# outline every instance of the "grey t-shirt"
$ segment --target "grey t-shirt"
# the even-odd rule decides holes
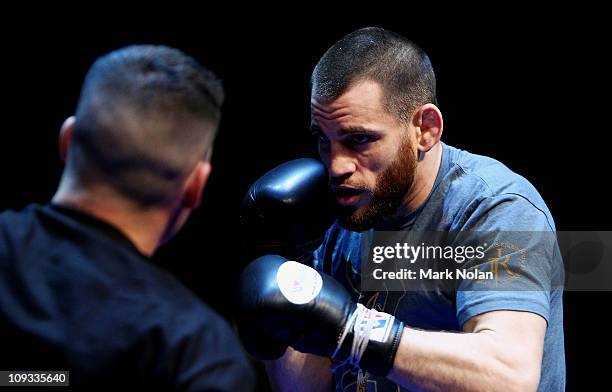
[[[352,293],[354,300],[394,315],[408,326],[428,330],[461,331],[464,323],[474,316],[494,310],[511,310],[532,312],[541,316],[547,321],[539,391],[561,391],[565,389],[565,362],[563,328],[562,288],[555,288],[551,281],[562,281],[563,270],[541,257],[552,257],[544,245],[534,241],[528,245],[528,252],[539,255],[536,261],[521,265],[523,274],[536,278],[538,287],[550,287],[550,289],[526,290],[488,290],[474,287],[471,281],[460,281],[456,291],[392,291],[362,292],[360,282],[362,241],[367,241],[372,232],[359,233],[348,231],[336,223],[329,229],[321,246],[315,251],[313,263],[317,270],[331,274]],[[494,159],[474,154],[443,144],[442,161],[434,186],[427,199],[418,209],[408,216],[383,228],[387,230],[454,232],[472,231],[479,232],[549,232],[554,236],[555,228],[553,218],[537,190],[525,179]],[[334,371],[336,391],[357,391],[357,371],[349,366],[339,366]],[[405,391],[385,378],[368,375],[367,391]]]

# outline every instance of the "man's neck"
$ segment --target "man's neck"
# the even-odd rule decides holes
[[[406,216],[418,209],[427,199],[433,187],[441,164],[442,156],[442,143],[438,142],[431,150],[424,154],[423,159],[418,163],[412,188],[406,197],[402,206],[398,212],[398,216]]]
[[[125,199],[117,196],[115,192],[107,187],[99,186],[94,189],[83,190],[73,186],[70,182],[63,179],[57,191],[52,200],[54,204],[80,210],[100,220],[112,225],[127,237],[141,253],[151,257],[159,245],[161,239],[165,232],[169,219],[169,213],[162,209],[156,209],[150,208],[144,209]]]

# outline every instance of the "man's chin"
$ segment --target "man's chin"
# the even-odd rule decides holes
[[[348,207],[343,209],[343,210],[339,217],[338,222],[343,228],[350,231],[361,232],[366,231],[374,227],[375,223],[374,219],[367,217],[365,213],[359,209],[351,208]]]

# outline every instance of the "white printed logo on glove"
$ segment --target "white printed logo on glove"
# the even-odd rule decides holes
[[[300,305],[308,303],[318,295],[322,287],[322,278],[318,272],[312,268],[295,261],[287,261],[278,268],[276,279],[279,288],[284,297],[292,303]]]

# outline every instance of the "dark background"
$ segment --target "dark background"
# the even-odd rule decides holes
[[[52,196],[62,170],[57,155],[57,135],[62,121],[73,113],[85,72],[97,56],[127,44],[140,43],[166,44],[183,50],[217,73],[225,84],[227,96],[222,123],[213,158],[213,170],[200,211],[195,214],[183,232],[157,255],[156,262],[169,270],[223,315],[230,318],[232,286],[243,264],[237,218],[241,201],[250,183],[267,170],[287,160],[316,154],[309,132],[309,76],[320,55],[339,38],[358,27],[373,25],[389,28],[412,39],[429,54],[437,74],[439,103],[445,119],[444,141],[448,144],[498,159],[534,183],[551,210],[559,230],[610,230],[608,156],[605,88],[609,69],[604,59],[608,47],[598,9],[535,12],[531,9],[496,10],[485,16],[457,17],[449,23],[437,19],[435,10],[403,11],[388,9],[385,16],[332,16],[314,8],[303,10],[261,10],[257,16],[242,8],[231,14],[190,10],[181,15],[170,13],[157,17],[136,13],[130,16],[88,10],[78,17],[52,18],[15,15],[19,23],[2,25],[2,105],[3,123],[0,162],[2,170],[0,209],[19,209],[31,202],[45,202]],[[605,385],[604,363],[594,353],[607,351],[607,332],[603,316],[610,312],[610,293],[589,292],[565,294],[565,333],[568,391]]]

